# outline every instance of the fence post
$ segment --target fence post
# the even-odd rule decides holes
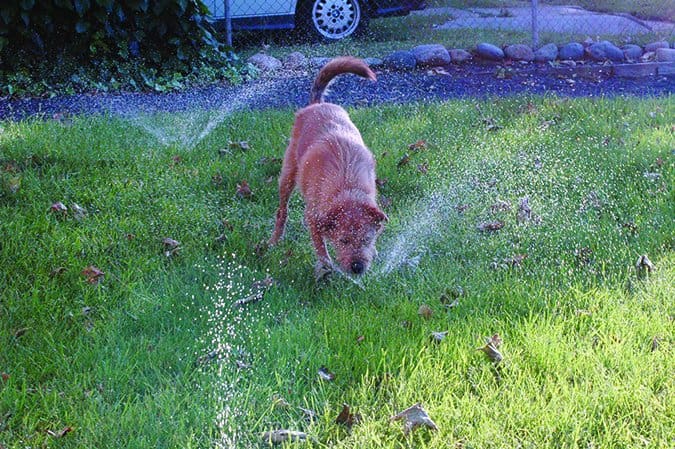
[[[536,50],[539,45],[539,35],[538,20],[537,22],[538,16],[538,0],[531,0],[532,8],[532,40],[533,48]]]
[[[225,23],[226,29],[226,43],[228,47],[232,47],[232,34],[231,13],[231,9],[230,0],[224,0]]]

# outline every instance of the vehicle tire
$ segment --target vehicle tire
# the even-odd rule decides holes
[[[336,41],[360,33],[367,25],[368,20],[364,0],[307,0],[300,6],[298,20],[303,30],[313,37],[327,41]]]

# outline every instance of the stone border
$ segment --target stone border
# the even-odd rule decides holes
[[[521,44],[506,45],[502,48],[486,42],[480,43],[471,51],[454,48],[449,49],[440,44],[430,44],[420,45],[408,50],[397,50],[381,58],[364,58],[369,65],[375,69],[385,69],[397,71],[409,71],[420,68],[444,67],[453,64],[464,64],[471,61],[494,63],[543,64],[551,65],[554,71],[563,74],[580,74],[584,75],[599,74],[630,78],[639,78],[651,76],[672,76],[675,72],[675,49],[666,41],[656,41],[642,47],[634,44],[626,44],[621,49],[609,41],[594,41],[590,38],[582,42],[573,42],[560,46],[552,43],[544,45],[535,51],[527,45]],[[283,61],[262,52],[248,58],[247,62],[263,73],[275,74],[282,70],[292,72],[319,68],[332,58],[324,57],[306,58],[302,53],[294,52],[286,56]]]

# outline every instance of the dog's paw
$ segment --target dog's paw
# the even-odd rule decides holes
[[[323,261],[317,261],[314,271],[315,278],[317,282],[326,281],[333,271],[332,263]]]

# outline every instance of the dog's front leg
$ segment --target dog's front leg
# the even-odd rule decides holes
[[[319,230],[317,225],[313,223],[309,223],[310,234],[315,251],[317,255],[317,261],[315,267],[315,277],[317,281],[321,281],[330,275],[333,270],[332,262],[329,254],[328,253],[325,241]]]

